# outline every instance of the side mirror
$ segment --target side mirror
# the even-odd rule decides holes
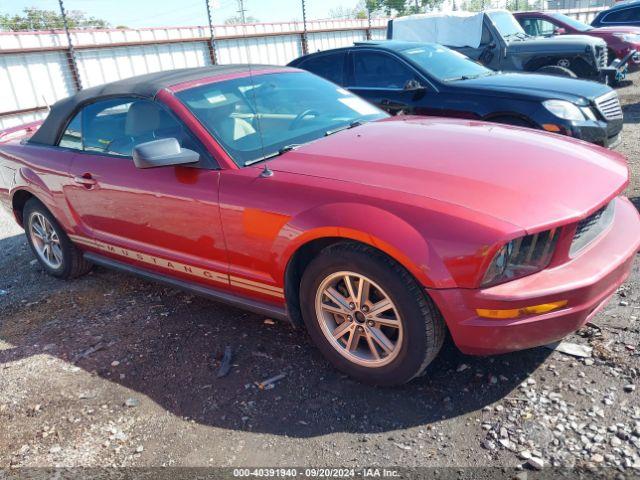
[[[187,149],[181,148],[179,142],[174,138],[166,138],[142,143],[134,147],[133,152],[133,157],[134,163],[137,168],[152,168],[196,163],[200,160],[200,156],[197,152]]]
[[[554,29],[554,35],[561,35],[566,34],[566,29],[559,27],[558,27]]]
[[[423,90],[425,87],[417,80],[414,79],[407,81],[403,88],[406,91],[414,91]]]

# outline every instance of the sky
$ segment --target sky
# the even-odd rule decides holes
[[[161,26],[207,25],[206,8],[206,0],[63,0],[66,10],[81,10],[92,16],[106,20],[113,26],[124,25],[130,27]],[[301,0],[243,0],[247,15],[255,18],[261,22],[273,22],[295,20],[302,20]],[[331,10],[341,7],[354,8],[358,0],[307,0],[307,19],[317,19],[328,18]],[[0,13],[20,13],[23,8],[32,6],[49,10],[58,10],[58,0],[0,0]],[[222,24],[225,19],[238,15],[238,0],[212,0],[214,24]]]

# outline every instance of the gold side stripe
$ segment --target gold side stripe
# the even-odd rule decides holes
[[[284,298],[284,294],[280,292],[277,292],[263,288],[249,285],[231,281],[231,285],[245,289],[254,291],[262,293],[280,298]]]
[[[238,283],[245,284],[249,286],[254,286],[280,293],[283,293],[283,289],[279,287],[273,286],[259,282],[249,280],[244,278],[238,277],[230,276],[230,280],[233,285],[234,282]]]
[[[217,282],[222,283],[280,298],[284,298],[283,289],[278,287],[238,277],[228,275],[224,273],[204,269],[194,266],[149,255],[138,251],[116,246],[92,239],[75,235],[69,235],[70,239],[78,244],[98,249],[106,252],[170,270]]]

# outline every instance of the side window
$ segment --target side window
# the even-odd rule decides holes
[[[481,40],[481,44],[482,46],[489,45],[492,41],[492,35],[490,30],[488,26],[487,25],[483,23],[482,33]]]
[[[640,8],[626,8],[616,11],[612,12],[606,15],[602,21],[604,23],[612,23],[635,22],[640,22]]]
[[[164,109],[153,101],[126,98],[99,101],[87,106],[74,118],[65,132],[60,142],[60,146],[82,149],[83,151],[130,157],[135,146],[142,143],[165,138],[176,138],[182,147],[197,151],[204,158],[204,150],[188,131],[186,131],[180,122]],[[76,140],[77,147],[72,146],[71,139],[74,132],[79,137],[81,132],[81,140]]]
[[[353,51],[354,71],[354,87],[386,88],[401,89],[405,86],[408,81],[416,79],[416,74],[410,68],[388,54],[375,52]]]
[[[545,36],[553,35],[555,31],[556,27],[554,24],[546,20],[541,19],[537,19],[537,27],[538,35]]]
[[[528,35],[536,36],[537,32],[535,26],[535,19],[527,18],[523,18],[525,19],[520,19],[520,22],[523,29]]]
[[[61,147],[79,150],[83,150],[82,137],[82,112],[79,112],[67,126],[60,140],[59,145]]]
[[[311,58],[301,63],[299,66],[304,69],[310,72],[320,76],[339,85],[344,85],[344,62],[345,52],[341,52],[337,53],[319,55]]]

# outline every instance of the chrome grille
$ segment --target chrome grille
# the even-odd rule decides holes
[[[599,46],[596,48],[598,59],[598,64],[600,68],[604,68],[608,66],[608,52],[607,48]]]
[[[596,99],[595,103],[599,111],[607,120],[622,119],[623,117],[623,113],[618,96],[616,92],[611,92],[607,94]]]
[[[579,222],[570,248],[570,256],[573,256],[588,245],[600,235],[612,222],[614,214],[614,201],[611,202]]]

